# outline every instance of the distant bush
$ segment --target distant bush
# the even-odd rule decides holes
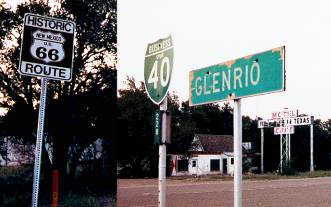
[[[29,203],[31,203],[32,180],[32,167],[1,167],[0,170],[0,206],[4,207],[25,206]]]
[[[63,207],[99,207],[101,206],[99,202],[96,197],[94,197],[91,195],[84,195],[69,193],[69,194],[65,196],[62,202],[61,202]]]
[[[105,184],[105,179],[99,176],[93,179],[89,176],[79,176],[67,183],[65,188],[59,193],[59,205],[62,207],[90,207],[109,206],[110,203],[112,206],[116,205],[116,192],[113,193],[109,192],[109,188],[107,184]],[[33,166],[23,166],[19,167],[0,167],[0,207],[15,207],[30,206],[32,201],[32,190]],[[52,183],[43,178],[45,177],[41,173],[40,181],[38,206],[43,207],[47,207],[51,206],[52,200]]]
[[[1,203],[0,201],[2,207],[15,207],[24,206],[28,206],[30,205],[26,205],[31,203],[31,193],[29,192],[24,192],[26,193],[21,193],[17,195],[13,196],[8,196],[8,197],[5,195],[2,196],[3,202]]]
[[[283,174],[286,175],[296,175],[297,174],[297,170],[295,168],[291,167],[288,165],[284,167],[283,170]]]

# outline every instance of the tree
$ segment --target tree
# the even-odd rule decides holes
[[[118,161],[122,168],[122,174],[126,176],[134,176],[139,177],[149,175],[157,175],[158,151],[158,147],[153,144],[154,140],[154,114],[158,107],[150,101],[145,90],[143,83],[137,86],[133,78],[127,78],[127,88],[119,90],[118,105],[118,130],[119,134],[118,145]],[[180,102],[175,92],[168,94],[168,111],[172,113],[171,136],[171,143],[167,148],[167,154],[171,153],[188,154],[195,133],[226,134],[232,134],[232,119],[232,108],[227,104],[221,107],[216,104],[209,104],[201,106],[190,107],[187,102]]]
[[[103,138],[106,146],[115,138],[114,118],[116,107],[116,74],[117,48],[116,41],[117,31],[116,0],[109,1],[95,0],[64,0],[58,8],[52,9],[42,2],[25,3],[17,6],[16,11],[12,11],[2,3],[0,9],[0,20],[1,24],[0,41],[1,50],[0,59],[0,107],[5,107],[8,111],[5,121],[8,126],[8,133],[15,136],[30,137],[34,138],[36,129],[36,118],[38,106],[40,89],[40,81],[36,78],[18,75],[18,66],[23,18],[24,14],[28,12],[76,21],[76,27],[75,50],[72,78],[71,82],[50,81],[48,85],[47,104],[45,127],[46,137],[53,150],[53,168],[60,170],[60,175],[66,175],[66,166],[69,160],[71,164],[71,175],[75,175],[75,168],[83,150],[97,138]],[[24,125],[15,125],[14,117],[23,117]],[[24,134],[17,134],[16,132],[24,132]],[[113,148],[110,153],[114,156]]]
[[[172,115],[172,123],[171,128],[172,126],[171,143],[166,151],[169,153],[178,154],[187,154],[189,149],[190,149],[196,127],[196,122],[192,118],[190,111],[188,107],[188,102],[182,102],[181,104],[174,92],[173,93],[172,97],[169,102],[170,104],[169,109]]]
[[[233,134],[233,110],[227,102],[222,106],[213,103],[211,104],[207,104],[199,106],[195,106],[191,107],[189,106],[188,101],[182,103],[181,111],[183,111],[185,119],[189,117],[195,122],[195,129],[194,133],[215,134],[222,134],[224,135],[229,134]]]
[[[304,125],[302,126],[295,126],[295,133],[291,135],[291,166],[294,170],[301,171],[308,171],[310,164],[310,125]],[[331,165],[330,158],[331,149],[330,148],[330,140],[327,129],[328,122],[323,122],[317,118],[314,122],[314,161],[315,169],[330,169]],[[273,135],[273,128],[264,128],[264,152],[265,152],[264,156],[265,170],[268,171],[275,171],[279,168],[280,158],[280,135]],[[259,144],[259,138],[255,141]]]
[[[156,149],[153,143],[153,119],[154,113],[157,108],[157,106],[150,101],[146,93],[143,83],[140,83],[140,86],[136,86],[135,80],[132,78],[128,78],[127,81],[128,88],[119,90],[118,105],[118,115],[117,119],[118,127],[118,163],[124,167],[127,167],[123,169],[129,171],[125,174],[132,174],[138,177],[148,174],[147,170],[143,171],[150,166],[150,158],[152,158]]]
[[[121,174],[128,176],[133,176],[137,177],[146,176],[157,176],[158,156],[158,146],[154,144],[154,121],[155,111],[159,109],[148,97],[142,82],[137,86],[134,79],[127,77],[127,88],[119,90],[118,105],[118,130],[119,134],[118,145],[118,162],[122,168]],[[183,117],[183,113],[180,109],[180,103],[175,93],[172,93],[167,96],[168,102],[168,110],[172,115],[172,132],[171,145],[168,146],[168,153],[175,152],[184,152],[189,148],[193,135],[194,125],[190,125]]]

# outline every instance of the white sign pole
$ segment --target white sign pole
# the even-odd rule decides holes
[[[289,155],[289,165],[291,168],[291,134],[287,135],[289,136],[289,153],[288,151]]]
[[[158,185],[158,206],[161,207],[165,207],[166,205],[166,147],[165,143],[166,137],[166,115],[165,111],[167,110],[167,97],[165,97],[160,106],[160,111],[164,111],[162,114],[162,133],[161,142],[159,146],[159,167],[158,176],[159,180]]]
[[[289,143],[288,138],[289,140],[288,135],[288,133],[285,134],[286,144],[286,148],[285,146],[286,150],[286,169],[288,167],[289,157],[288,151]]]
[[[283,172],[283,151],[282,146],[283,148],[283,135],[282,134],[279,136],[280,140],[280,174],[284,173]]]
[[[6,153],[5,151],[6,156],[5,161],[5,165],[7,168],[8,164],[8,153],[9,155],[8,150],[8,137],[5,137],[6,149]]]
[[[44,127],[45,107],[47,91],[47,79],[45,78],[41,78],[41,88],[40,99],[39,114],[38,119],[37,138],[35,150],[35,154],[34,173],[33,184],[32,203],[32,207],[37,207],[38,205],[39,182],[40,176],[40,170],[42,151],[43,131]]]
[[[234,179],[234,207],[242,207],[242,127],[241,106],[241,99],[237,99],[235,100],[234,101],[234,125],[233,123],[234,129]]]
[[[310,134],[310,172],[313,172],[314,170],[313,152],[313,128],[314,118],[315,117],[311,116]]]
[[[264,130],[265,129],[261,128],[261,172],[263,175],[264,171]]]

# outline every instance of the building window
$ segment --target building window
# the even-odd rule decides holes
[[[192,160],[192,167],[196,167],[197,165],[197,160]]]
[[[235,164],[234,163],[234,158],[231,158],[231,165]]]
[[[178,172],[187,171],[188,171],[188,160],[180,160],[176,161],[178,162]]]
[[[210,162],[210,171],[220,171],[220,160],[218,159],[211,159]]]

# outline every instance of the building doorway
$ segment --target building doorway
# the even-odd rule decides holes
[[[223,174],[227,174],[228,173],[227,170],[227,159],[225,158],[223,159],[222,160]]]
[[[220,160],[218,159],[211,159],[210,162],[210,171],[220,171]]]

